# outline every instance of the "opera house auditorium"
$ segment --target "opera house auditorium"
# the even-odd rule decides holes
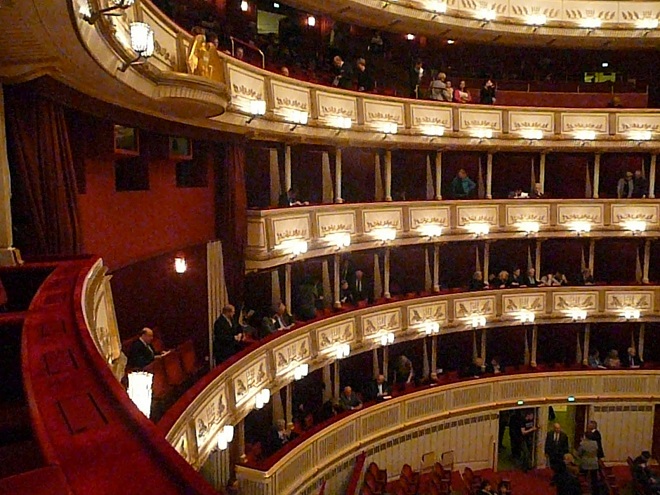
[[[660,127],[660,0],[0,0],[0,495],[502,495],[660,495],[660,201],[656,198]]]

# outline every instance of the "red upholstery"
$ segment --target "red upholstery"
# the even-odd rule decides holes
[[[3,285],[1,279],[0,282],[0,309],[4,307],[7,303],[8,301],[8,297],[5,289]]]
[[[195,376],[202,368],[197,361],[197,357],[195,352],[194,345],[192,340],[187,340],[178,348],[184,373],[185,373],[189,376]]]
[[[168,353],[161,358],[156,359],[156,361],[162,361],[164,366],[168,385],[176,387],[182,385],[186,379],[186,375],[184,372],[178,350],[175,350]]]
[[[145,370],[153,374],[152,391],[152,396],[154,400],[164,400],[169,394],[171,390],[167,377],[164,363],[162,359],[158,359],[153,361],[150,365],[145,368]]]

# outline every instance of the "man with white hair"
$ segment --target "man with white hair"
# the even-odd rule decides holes
[[[216,365],[224,361],[240,350],[240,343],[243,338],[243,334],[239,329],[234,319],[235,313],[235,307],[232,305],[227,305],[222,308],[222,313],[214,323],[214,335],[213,348],[215,361]]]

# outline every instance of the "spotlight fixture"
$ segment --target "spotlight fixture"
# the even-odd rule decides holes
[[[129,62],[125,62],[119,69],[121,72],[125,72],[130,66],[137,65],[144,63],[147,59],[153,55],[155,45],[153,29],[148,24],[141,22],[131,22],[130,27],[131,49],[138,55],[135,59]]]
[[[380,337],[380,345],[382,346],[386,346],[394,343],[394,339],[395,339],[394,333],[390,332],[389,332],[382,334]]]
[[[111,0],[108,7],[95,11],[90,8],[88,2],[84,2],[80,9],[79,13],[84,20],[93,26],[103,15],[114,16],[119,16],[122,14],[117,10],[125,10],[135,4],[135,0]]]

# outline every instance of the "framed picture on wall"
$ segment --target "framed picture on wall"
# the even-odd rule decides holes
[[[169,158],[175,160],[191,160],[193,157],[193,145],[192,140],[184,137],[175,137],[169,136]]]
[[[137,156],[140,154],[139,143],[139,130],[136,128],[119,125],[114,125],[114,153],[131,156]]]

